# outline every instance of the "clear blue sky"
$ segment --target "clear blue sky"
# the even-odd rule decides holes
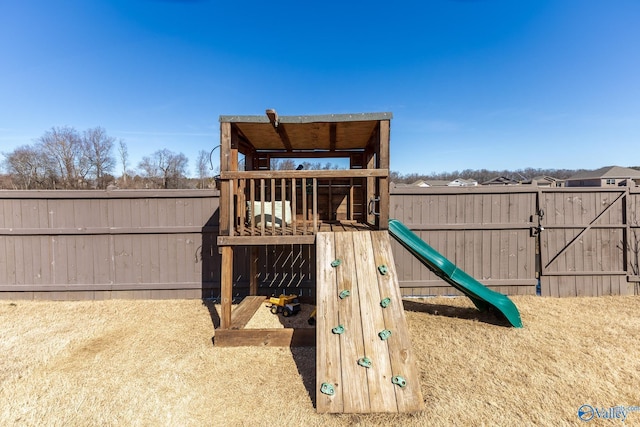
[[[34,141],[53,126],[72,126],[81,131],[98,125],[128,144],[132,168],[144,156],[164,147],[188,155],[192,172],[199,149],[209,150],[219,143],[219,115],[264,114],[265,108],[274,108],[282,115],[392,111],[391,168],[402,173],[427,173],[471,169],[566,168],[596,168],[607,165],[640,166],[640,0],[521,0],[335,1],[93,0],[22,0],[2,2],[0,13],[0,153]]]

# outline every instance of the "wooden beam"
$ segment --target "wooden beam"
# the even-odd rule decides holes
[[[330,151],[334,151],[336,150],[337,132],[337,124],[335,123],[331,123],[330,126]]]
[[[285,235],[267,236],[218,236],[217,241],[217,246],[227,246],[244,245],[248,246],[259,245],[276,245],[299,244],[315,244],[315,234],[307,234],[309,235],[289,236]]]
[[[348,149],[350,150],[327,151],[321,152],[321,156],[317,156],[317,152],[313,150],[304,150],[289,152],[281,150],[276,151],[262,150],[257,152],[265,155],[267,154],[272,158],[316,158],[320,159],[331,158],[348,158],[354,155],[361,155],[365,151],[362,149]],[[28,191],[34,191],[33,189]]]
[[[279,123],[278,119],[278,115],[276,111],[273,109],[267,109],[266,112],[267,117],[268,115],[269,120],[274,128],[275,129],[277,129]]]
[[[365,151],[376,151],[377,145],[379,141],[379,124],[373,128],[365,148]]]
[[[390,121],[386,120],[380,121],[378,163],[377,168],[388,171],[390,163],[389,155],[390,149]],[[388,229],[388,224],[390,204],[389,183],[389,177],[383,177],[378,182],[379,188],[378,188],[380,200],[379,206],[380,208],[380,214],[378,218],[378,229]]]
[[[259,346],[282,347],[310,347],[315,346],[316,331],[315,328],[300,328],[296,329],[290,328],[276,328],[272,329],[216,329],[214,337],[214,346],[226,347]]]
[[[266,115],[268,116],[269,120],[282,141],[284,146],[287,151],[293,151],[293,148],[289,138],[286,130],[283,124],[279,122],[278,115],[276,111],[272,109],[266,109]]]
[[[290,170],[268,171],[222,171],[220,175],[221,179],[255,179],[306,178],[315,178],[322,179],[337,178],[380,177],[389,177],[389,169],[376,169],[372,161],[374,156],[370,157],[371,164],[368,169],[331,170]]]
[[[253,144],[244,134],[238,126],[234,123],[232,125],[233,132],[236,133],[240,144],[249,147],[253,150],[255,150],[255,148]]]
[[[262,306],[266,299],[264,296],[249,296],[244,298],[242,302],[233,311],[231,320],[230,329],[243,329],[251,319],[259,308]]]
[[[230,170],[230,155],[232,143],[232,133],[231,124],[227,122],[220,123],[221,131],[221,144],[220,155],[221,153],[220,167],[221,171],[225,171]]]
[[[285,147],[285,148],[288,152],[293,151],[293,148],[287,133],[284,125],[280,124],[277,129],[277,131]]]
[[[220,235],[231,235],[233,229],[229,227],[230,219],[230,212],[228,200],[233,197],[230,191],[229,183],[226,181],[222,181],[220,189],[219,223]],[[231,124],[227,122],[222,122],[221,125],[220,172],[230,171],[231,149]]]
[[[221,266],[221,310],[220,329],[228,329],[231,325],[231,312],[232,296],[233,274],[233,254],[234,248],[231,246],[224,246],[220,248],[222,253]]]
[[[368,208],[371,201],[375,198],[376,194],[376,181],[373,175],[368,175],[366,180],[366,184],[364,205],[366,210],[365,214],[366,222],[370,224],[376,224],[377,220],[376,216],[371,213]],[[365,154],[365,169],[361,169],[364,171],[368,171],[369,172],[378,170],[375,163],[376,158],[375,153],[373,149],[368,149]],[[375,202],[373,205],[375,210]],[[368,146],[370,148],[373,146]]]

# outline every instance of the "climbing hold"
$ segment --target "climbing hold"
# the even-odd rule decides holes
[[[378,271],[381,273],[379,274],[386,275],[388,273],[388,269],[387,266],[383,264],[383,265],[378,266]]]
[[[333,385],[329,383],[323,383],[321,386],[321,387],[320,391],[324,394],[331,396],[335,394],[335,391]]]
[[[332,329],[332,333],[339,335],[343,333],[344,333],[345,330],[343,325],[339,325],[333,328]]]
[[[350,296],[350,291],[348,290],[344,290],[339,294],[339,298],[342,299],[344,299],[349,296]]]
[[[361,358],[358,361],[358,365],[359,365],[366,368],[370,368],[372,365],[371,360],[367,357],[366,356]]]
[[[331,262],[331,266],[335,268],[336,267],[337,267],[341,264],[341,260],[339,259],[335,259],[335,260]]]
[[[404,388],[406,385],[406,381],[402,376],[398,375],[392,377],[392,383],[399,386],[399,387]]]
[[[391,299],[389,297],[385,297],[387,298],[382,299],[380,303],[380,306],[383,308],[385,308],[389,306],[391,302]]]
[[[387,340],[391,335],[391,331],[387,329],[380,331],[378,335],[382,341]]]

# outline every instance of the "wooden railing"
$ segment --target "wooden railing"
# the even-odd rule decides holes
[[[266,171],[241,171],[221,173],[221,236],[241,237],[312,236],[318,231],[320,223],[329,221],[366,222],[368,218],[367,206],[369,199],[377,196],[375,190],[378,186],[375,180],[388,178],[388,170],[372,169],[355,169],[350,170]]]

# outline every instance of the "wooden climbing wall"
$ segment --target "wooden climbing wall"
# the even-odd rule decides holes
[[[324,413],[414,412],[423,409],[423,400],[418,376],[414,361],[388,234],[385,230],[357,232],[318,233],[316,238],[317,278],[317,322],[316,326],[317,346],[316,392],[317,412]],[[388,338],[384,339],[378,334],[389,330]],[[389,303],[385,308],[381,302],[387,298]],[[386,266],[384,274],[380,271],[379,266]]]

